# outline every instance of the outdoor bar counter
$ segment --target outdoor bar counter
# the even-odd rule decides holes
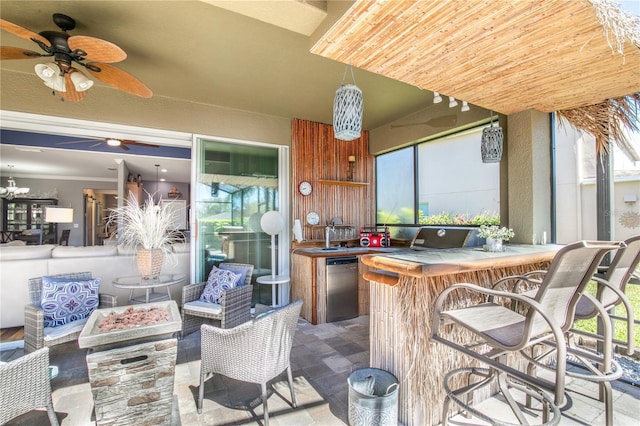
[[[489,287],[499,278],[509,275],[518,275],[529,271],[547,268],[552,258],[561,246],[557,245],[525,245],[507,244],[503,252],[486,252],[480,247],[415,251],[410,250],[387,254],[381,253],[362,256],[362,262],[373,269],[363,275],[370,283],[370,361],[371,367],[387,370],[395,375],[400,381],[398,414],[400,423],[408,425],[434,425],[441,422],[441,412],[445,394],[442,381],[445,374],[453,369],[472,365],[472,360],[440,344],[430,342],[432,310],[436,297],[447,287],[460,282],[467,282]],[[467,295],[452,293],[448,307],[465,306],[472,300]],[[465,335],[461,333],[453,338],[464,339]],[[453,412],[458,410],[454,403],[450,405]]]

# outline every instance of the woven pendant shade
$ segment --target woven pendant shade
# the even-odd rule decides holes
[[[498,162],[501,160],[503,148],[503,134],[502,129],[498,126],[494,127],[493,117],[491,115],[491,121],[490,126],[483,129],[481,141],[481,155],[483,163],[491,163]]]
[[[354,84],[342,84],[336,92],[333,108],[333,122],[335,138],[340,140],[349,141],[359,138],[361,134],[363,105],[362,91]],[[352,76],[353,79],[353,70],[351,70]]]

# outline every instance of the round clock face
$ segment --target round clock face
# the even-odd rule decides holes
[[[310,183],[306,181],[302,181],[299,186],[299,191],[302,195],[306,196],[310,195],[312,191],[312,187]]]
[[[319,224],[319,215],[315,212],[309,212],[307,216],[307,223],[310,225],[315,225]]]

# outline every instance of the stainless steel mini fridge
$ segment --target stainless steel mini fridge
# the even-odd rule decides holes
[[[353,318],[358,316],[358,259],[356,256],[333,257],[326,259],[326,322],[338,321]]]

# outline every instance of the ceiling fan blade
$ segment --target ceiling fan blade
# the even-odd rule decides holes
[[[34,32],[20,26],[12,23],[3,19],[0,19],[0,29],[6,31],[24,39],[28,40],[35,39],[41,42],[47,46],[51,46],[50,42],[44,37]]]
[[[95,61],[103,63],[113,63],[123,61],[128,56],[120,47],[110,42],[97,38],[86,36],[70,36],[67,41],[69,47],[72,51],[79,49],[87,53],[84,58],[90,61]]]
[[[36,57],[44,56],[39,53],[25,49],[14,47],[4,46],[0,46],[0,60],[27,59],[31,59]]]
[[[123,140],[122,143],[124,144],[140,146],[143,146],[157,148],[160,147],[157,145],[146,143],[136,141],[132,140]]]
[[[59,142],[55,144],[57,145],[61,145],[74,144],[90,142],[95,142],[98,140],[96,139],[85,139],[83,140],[69,141],[63,142]],[[101,141],[98,143],[102,143]]]
[[[84,99],[86,93],[85,91],[79,92],[76,90],[74,85],[71,79],[71,74],[67,72],[64,74],[65,84],[65,92],[57,92],[65,101],[74,102],[78,102]]]
[[[114,66],[102,63],[93,62],[89,62],[90,65],[102,69],[98,72],[87,68],[88,72],[101,81],[110,85],[116,88],[137,96],[145,98],[151,98],[153,95],[152,91],[143,83],[128,73]]]
[[[89,148],[93,148],[98,146],[102,144],[103,142],[101,141],[99,142],[98,142],[89,146]]]

